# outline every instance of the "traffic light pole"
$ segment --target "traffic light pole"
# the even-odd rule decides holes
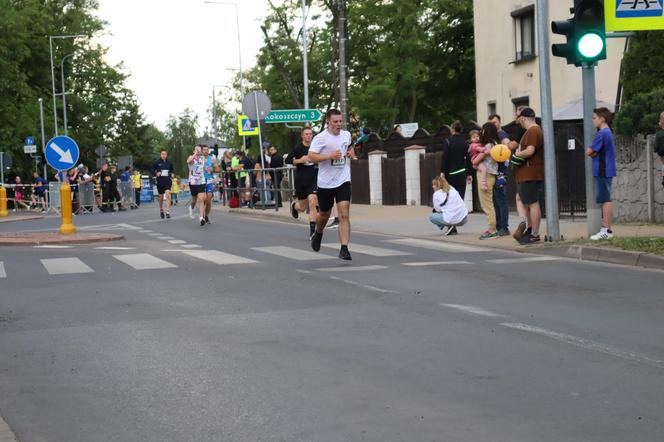
[[[587,222],[587,230],[588,236],[594,235],[600,230],[602,222],[600,206],[596,202],[593,173],[592,172],[592,159],[585,154],[585,149],[591,145],[597,132],[592,121],[593,112],[596,105],[595,70],[595,66],[593,62],[592,64],[586,64],[582,67],[583,83],[584,146],[583,147],[585,159],[586,204]]]
[[[550,56],[548,50],[541,52],[539,59],[540,79],[541,109],[542,127],[544,140],[545,178],[546,219],[547,229],[547,241],[559,241],[561,237],[560,232],[556,158],[554,136],[552,96],[550,66]],[[548,0],[537,0],[537,20],[539,44],[540,48],[549,48],[548,21]]]

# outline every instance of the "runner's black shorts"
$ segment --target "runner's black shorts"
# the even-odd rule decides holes
[[[300,170],[297,171],[295,177],[295,188],[296,198],[299,200],[303,200],[307,199],[309,195],[316,194],[317,186],[317,170],[313,168],[310,170],[304,169],[300,171]]]
[[[169,178],[168,180],[158,180],[157,183],[157,190],[159,195],[162,195],[169,191],[169,193],[172,186],[172,182]]]
[[[192,198],[196,198],[199,193],[206,193],[206,186],[205,184],[201,184],[195,185],[190,184],[189,187]]]
[[[334,205],[335,201],[338,203],[345,201],[351,202],[352,190],[351,182],[349,181],[336,188],[327,189],[319,187],[317,191],[319,207],[321,212],[329,212]]]

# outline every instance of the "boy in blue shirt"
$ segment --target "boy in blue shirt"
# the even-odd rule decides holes
[[[603,225],[600,231],[596,234],[591,236],[590,239],[595,241],[613,239],[613,233],[611,229],[612,217],[611,187],[613,178],[616,176],[616,166],[614,140],[613,134],[610,127],[613,115],[606,107],[594,109],[593,122],[598,131],[592,144],[587,150],[587,155],[593,158],[593,162],[592,167],[595,184],[596,202],[602,206]]]

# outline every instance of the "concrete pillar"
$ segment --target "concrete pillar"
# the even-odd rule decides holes
[[[655,194],[654,179],[655,171],[654,158],[655,154],[654,149],[655,143],[654,135],[647,136],[646,151],[646,163],[647,171],[646,175],[647,181],[648,214],[648,221],[651,223],[655,223],[656,219],[655,212]]]
[[[370,182],[370,205],[382,205],[383,203],[382,166],[382,159],[387,157],[387,153],[380,150],[370,151],[368,155],[369,178]]]
[[[420,171],[420,156],[426,152],[426,148],[424,146],[414,145],[405,149],[405,164],[406,186],[406,200],[408,205],[421,205]]]

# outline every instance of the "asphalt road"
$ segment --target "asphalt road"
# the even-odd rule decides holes
[[[354,260],[348,263],[337,259],[336,232],[327,230],[320,254],[310,252],[307,226],[214,212],[213,224],[202,229],[178,207],[172,220],[158,220],[153,209],[76,218],[79,229],[121,232],[126,241],[66,248],[2,247],[0,255],[0,412],[21,442],[78,441],[664,441],[664,272],[588,263],[367,233],[354,233],[350,248]],[[36,230],[57,227],[57,222],[50,218],[20,226]],[[0,232],[19,227],[13,223],[0,226]]]

